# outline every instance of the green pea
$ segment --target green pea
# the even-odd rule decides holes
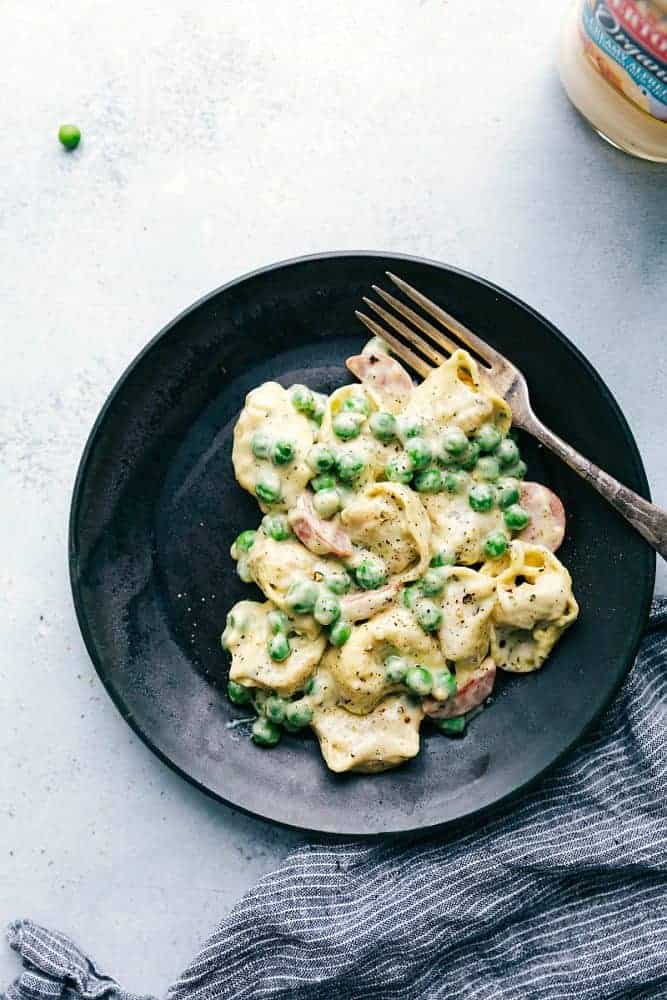
[[[421,697],[428,695],[431,691],[432,687],[432,676],[430,671],[425,667],[417,665],[408,669],[405,678],[405,683],[409,690]]]
[[[333,593],[337,595],[342,595],[348,592],[352,583],[351,577],[343,568],[332,571],[326,574],[323,581],[324,585]]]
[[[483,548],[484,553],[488,558],[493,559],[502,557],[507,550],[508,542],[507,536],[501,531],[493,531],[486,537]]]
[[[286,514],[275,514],[266,514],[262,521],[262,527],[266,534],[277,541],[282,541],[288,539],[292,534]]]
[[[262,459],[268,458],[272,447],[272,439],[268,433],[260,431],[253,435],[251,442],[251,449],[255,457]]]
[[[69,151],[74,150],[79,144],[81,137],[80,129],[76,125],[70,124],[64,124],[59,127],[58,138],[62,145]]]
[[[429,632],[437,631],[442,619],[442,611],[431,601],[424,598],[419,598],[414,604],[413,609],[417,622],[424,631]]]
[[[443,479],[443,484],[444,488],[448,493],[453,494],[460,493],[465,485],[467,477],[462,473],[449,470],[445,472]]]
[[[446,550],[441,550],[433,556],[430,561],[430,566],[436,568],[455,564],[455,556],[450,552]]]
[[[313,582],[305,580],[300,581],[296,581],[290,585],[285,600],[288,606],[297,614],[309,614],[313,609],[318,596],[318,588]]]
[[[334,468],[335,464],[335,454],[333,450],[323,445],[315,445],[309,452],[307,458],[308,463],[315,473],[321,473],[328,472]]]
[[[316,621],[325,626],[333,624],[340,618],[341,612],[340,602],[334,594],[323,589],[319,594],[315,604],[313,614]]]
[[[446,581],[446,577],[441,570],[435,568],[427,571],[422,578],[419,584],[422,593],[427,596],[433,596],[441,593],[444,588]]]
[[[236,570],[239,577],[243,582],[248,583],[252,582],[253,578],[249,568],[247,560],[245,556],[241,555],[238,560],[236,566]]]
[[[402,597],[403,603],[405,607],[412,609],[415,603],[421,595],[421,589],[419,585],[415,583],[403,589]]]
[[[365,466],[363,459],[351,451],[340,451],[337,456],[336,467],[339,479],[345,483],[350,483],[358,479],[364,470]]]
[[[495,425],[491,423],[484,423],[478,430],[475,438],[482,452],[488,453],[493,451],[497,448],[501,441],[502,434]]]
[[[525,461],[520,460],[504,469],[504,475],[518,479],[524,479],[527,471],[527,467]]]
[[[499,445],[496,452],[496,456],[503,466],[508,466],[513,465],[520,460],[520,456],[519,449],[515,441],[508,437],[503,440]]]
[[[482,479],[491,482],[497,480],[500,474],[500,465],[496,457],[488,455],[479,459],[476,464],[475,473]]]
[[[455,676],[448,670],[444,668],[433,672],[433,681],[432,694],[435,699],[441,702],[457,695],[457,686]]]
[[[414,471],[411,460],[407,454],[401,454],[391,459],[387,464],[385,468],[385,475],[388,480],[406,485],[410,483]]]
[[[389,443],[396,437],[397,425],[395,417],[387,412],[381,411],[373,414],[370,419],[369,424],[371,432],[377,440],[383,443]]]
[[[278,634],[286,634],[289,630],[290,625],[288,616],[283,610],[275,609],[268,613],[267,620],[271,633],[275,635]]]
[[[459,460],[459,466],[467,472],[471,472],[475,467],[480,454],[479,446],[476,441],[470,441],[465,451]]]
[[[236,548],[246,552],[249,551],[254,543],[256,535],[256,531],[248,528],[240,533],[235,540],[234,545]]]
[[[530,515],[525,509],[518,504],[511,504],[504,512],[504,521],[507,527],[513,531],[520,531],[527,526],[530,520]]]
[[[304,686],[304,692],[308,695],[312,695],[316,693],[319,685],[318,682],[318,678],[314,676],[309,677]]]
[[[423,432],[423,424],[417,419],[409,417],[399,417],[397,421],[396,428],[397,435],[401,441],[405,443],[408,439],[422,436]]]
[[[408,663],[406,659],[399,655],[390,655],[385,659],[384,664],[386,678],[389,683],[404,683],[408,668]]]
[[[443,482],[443,477],[439,469],[433,467],[424,470],[416,474],[414,481],[414,489],[421,493],[436,493],[442,490]]]
[[[280,728],[268,719],[260,716],[253,724],[251,731],[253,741],[259,746],[265,748],[270,748],[274,747],[279,743],[281,736]]]
[[[355,577],[359,586],[366,590],[376,589],[383,585],[386,580],[387,573],[385,564],[380,559],[365,558],[355,570]]]
[[[467,471],[471,471],[475,466],[478,460],[480,453],[480,449],[478,443],[475,441],[471,441],[459,461],[462,468]]]
[[[263,714],[272,722],[278,725],[282,724],[285,719],[287,702],[282,698],[276,695],[272,695],[267,698],[262,707]]]
[[[329,397],[323,392],[314,392],[313,397],[315,401],[315,411],[312,416],[312,419],[318,424],[322,423],[322,417],[323,417],[329,401]]]
[[[466,716],[458,716],[447,719],[436,719],[432,720],[439,731],[446,735],[454,736],[463,735],[466,727]]]
[[[306,701],[300,700],[288,704],[285,711],[285,722],[296,729],[300,729],[310,724],[314,715],[312,707]]]
[[[310,482],[311,487],[315,493],[324,490],[329,490],[335,488],[335,478],[329,473],[322,473],[312,479]]]
[[[270,504],[278,502],[281,497],[281,484],[279,476],[270,468],[261,472],[258,478],[255,489],[256,496],[265,503]]]
[[[342,440],[349,440],[355,438],[359,435],[361,428],[361,422],[358,414],[353,413],[341,412],[333,418],[332,425],[334,433]]]
[[[444,456],[451,458],[458,458],[465,453],[469,443],[466,434],[459,427],[451,427],[444,432],[441,439],[441,445]]]
[[[290,392],[290,396],[292,404],[296,410],[308,416],[312,416],[316,410],[316,402],[314,394],[306,385],[297,384],[292,387]]]
[[[494,493],[492,487],[485,483],[480,483],[471,487],[469,494],[469,505],[475,511],[481,513],[491,511],[494,501]]]
[[[507,479],[502,479],[496,485],[496,501],[501,510],[505,510],[510,506],[518,503],[519,499],[519,490],[515,481]]]
[[[238,629],[241,635],[244,635],[245,621],[237,620],[231,612],[227,615],[226,622],[226,626],[221,636],[221,645],[224,650],[229,651],[229,646],[234,632]]]
[[[339,647],[343,645],[349,640],[351,633],[351,627],[349,623],[340,619],[339,621],[333,624],[329,632],[329,640],[333,646]]]
[[[235,682],[230,680],[227,685],[227,693],[229,700],[238,705],[248,705],[252,700],[253,694],[252,690]]]
[[[289,641],[287,637],[284,633],[279,633],[271,637],[268,643],[268,649],[269,655],[273,661],[281,662],[287,659],[291,653],[291,649]]]
[[[366,397],[360,394],[350,395],[343,403],[342,410],[350,412],[360,414],[364,416],[368,416],[370,412],[370,407]]]
[[[431,461],[432,456],[431,449],[428,443],[424,438],[418,437],[410,437],[407,441],[405,447],[407,453],[412,463],[414,470],[418,471],[427,467]]]
[[[287,441],[281,440],[275,442],[272,448],[271,455],[272,461],[277,465],[282,465],[289,464],[294,459],[295,453],[295,449],[293,444]]]
[[[316,492],[313,498],[313,506],[316,512],[322,517],[326,519],[330,518],[339,511],[341,505],[340,496],[336,489],[325,489]]]
[[[313,411],[310,415],[310,418],[314,421],[317,426],[321,426],[326,409],[328,398],[324,394],[314,393],[314,406]]]

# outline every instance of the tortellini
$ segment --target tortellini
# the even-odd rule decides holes
[[[386,698],[366,715],[353,714],[341,707],[334,707],[315,713],[312,726],[319,741],[321,751],[327,765],[334,772],[355,771],[369,773],[380,772],[396,766],[417,755],[420,747],[419,731],[424,712],[420,706],[404,695],[393,695]]]
[[[496,590],[495,581],[487,575],[466,567],[451,567],[446,570],[446,583],[442,606],[443,614],[440,636],[441,649],[446,661],[453,661],[456,665],[458,678],[459,668],[476,667],[485,657],[489,648],[492,624],[491,620],[496,603]]]
[[[311,726],[330,770],[375,772],[399,765],[420,752],[420,729],[425,713],[442,732],[459,734],[492,693],[498,668],[515,673],[537,670],[578,611],[569,574],[552,552],[562,541],[566,517],[558,498],[540,485],[519,482],[527,471],[510,431],[510,407],[485,383],[484,372],[467,352],[459,350],[416,387],[407,372],[375,344],[369,352],[348,359],[348,367],[364,384],[343,386],[326,399],[302,385],[288,390],[272,381],[250,392],[234,432],[233,460],[237,481],[255,496],[265,516],[258,527],[239,534],[231,550],[241,580],[257,584],[267,602],[241,601],[230,612],[222,643],[231,658],[228,693],[234,704],[255,708],[252,737],[262,747],[276,746],[282,735]]]
[[[397,686],[387,680],[384,663],[389,654],[397,653],[405,658],[408,664],[418,664],[436,668],[442,666],[442,655],[436,639],[426,633],[418,626],[409,610],[399,605],[378,614],[365,623],[355,627],[347,643],[339,649],[327,654],[327,665],[337,685],[340,703],[352,714],[364,714],[370,711],[386,694]]]
[[[295,539],[276,541],[260,529],[257,533],[254,543],[246,556],[246,563],[252,578],[269,600],[283,610],[287,609],[285,599],[290,586],[296,579],[314,579],[317,573],[322,571],[324,563],[323,558],[312,553]]]
[[[254,495],[263,511],[271,509],[288,510],[293,506],[312,474],[306,458],[315,438],[316,426],[292,405],[288,391],[276,382],[267,382],[247,394],[244,408],[235,426],[232,459],[236,478],[242,487]],[[293,458],[283,463],[274,461],[275,447],[283,441],[293,450]],[[276,497],[275,501],[270,499],[273,491]]]
[[[291,695],[302,688],[306,680],[313,672],[323,655],[326,645],[326,638],[299,635],[296,622],[290,630],[291,655],[283,662],[274,662],[267,650],[267,642],[272,633],[267,615],[276,607],[270,602],[260,603],[249,601],[242,601],[233,606],[223,638],[223,644],[232,656],[230,680],[242,685],[275,691],[282,695]]]
[[[502,433],[506,433],[511,423],[511,411],[506,402],[484,383],[477,364],[466,351],[456,350],[447,361],[432,371],[422,383],[415,388],[404,411],[406,419],[419,421],[431,434],[440,431],[451,425],[456,425],[467,433],[475,430],[486,422],[493,421]]]
[[[428,564],[430,553],[431,526],[420,500],[410,488],[396,483],[384,482],[366,485],[342,511],[341,522],[353,542],[365,548],[384,561],[390,576],[400,576],[400,580],[411,580],[421,575]]]
[[[494,622],[491,638],[491,652],[498,666],[510,672],[530,672],[540,667],[562,633],[578,617],[578,606],[572,592],[571,576],[554,554],[542,546],[528,545],[517,540],[511,544],[509,554],[500,565],[487,565],[483,570],[496,584],[496,603],[493,616]]]
[[[357,489],[366,483],[375,481],[383,477],[388,460],[398,452],[397,444],[384,444],[371,433],[369,419],[382,408],[378,395],[371,389],[357,385],[347,385],[337,390],[329,397],[318,438],[319,442],[336,449],[344,449],[346,453],[359,459],[363,468],[361,473],[355,480],[353,488]],[[351,426],[356,424],[356,432],[345,431],[342,438],[336,430],[342,431],[337,422],[342,419],[350,421]],[[351,401],[359,400],[368,412],[357,412],[345,408]]]
[[[295,580],[315,580],[323,576],[328,562],[315,555],[293,538],[279,542],[270,537],[261,529],[256,532],[254,543],[245,557],[246,567],[252,579],[268,599],[277,607],[284,611],[292,612],[287,602],[288,590]],[[320,631],[319,625],[308,615],[297,615],[296,619],[305,634],[317,635]]]
[[[466,491],[462,491],[456,494],[440,493],[424,497],[423,502],[430,519],[432,532],[433,548],[437,550],[445,550],[451,554],[457,564],[464,565],[471,565],[482,562],[485,558],[483,548],[485,539],[490,533],[503,529],[503,512],[496,506],[489,511],[481,513],[471,509]]]

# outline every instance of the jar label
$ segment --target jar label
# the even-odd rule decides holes
[[[581,31],[585,51],[595,68],[612,86],[653,117],[667,122],[667,17],[649,0],[584,0],[582,7]]]

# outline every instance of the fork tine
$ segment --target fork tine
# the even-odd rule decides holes
[[[401,342],[388,332],[379,324],[374,320],[358,310],[354,314],[374,335],[379,337],[387,343],[393,352],[404,361],[414,370],[424,378],[428,376],[432,369],[424,360],[420,358]]]
[[[402,279],[390,272],[386,272],[387,276],[411,299],[418,304],[428,313],[444,325],[447,329],[492,366],[506,364],[506,359],[465,326],[444,310]]]
[[[441,365],[446,360],[446,356],[443,355],[430,344],[418,336],[415,331],[408,327],[400,320],[369,298],[363,296],[363,301],[377,314],[398,333],[402,335],[411,344],[416,347],[437,366]]]
[[[450,354],[457,350],[460,346],[428,322],[411,308],[377,285],[371,286],[376,294],[409,320],[414,325]]]

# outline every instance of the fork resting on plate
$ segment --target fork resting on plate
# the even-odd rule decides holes
[[[446,333],[425,319],[423,315],[380,287],[372,286],[375,292],[390,309],[364,296],[364,302],[390,329],[359,310],[355,314],[373,334],[382,338],[394,354],[420,376],[426,377],[434,367],[443,363],[451,353],[463,347],[476,356],[484,377],[497,394],[503,397],[512,410],[514,424],[532,435],[557,455],[580,476],[588,482],[633,526],[662,557],[667,560],[667,511],[649,502],[584,457],[543,424],[535,415],[531,407],[526,379],[516,366],[455,318],[405,281],[387,271],[388,277],[405,295],[445,329]]]

